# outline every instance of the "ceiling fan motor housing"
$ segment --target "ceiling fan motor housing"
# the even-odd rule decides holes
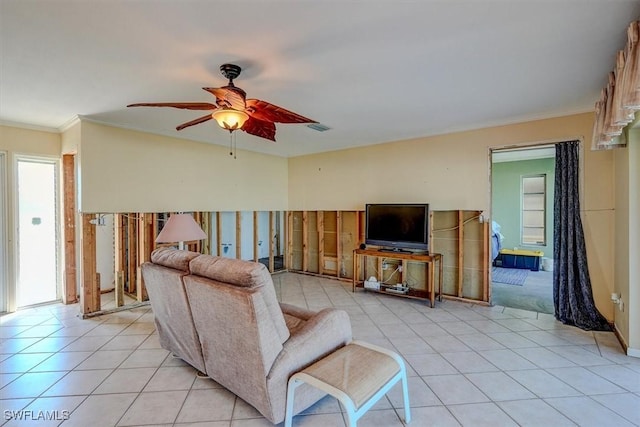
[[[240,75],[241,71],[241,67],[237,65],[233,64],[222,64],[220,67],[220,71],[223,76],[228,79],[229,79],[229,84],[233,86],[232,80],[236,78]]]

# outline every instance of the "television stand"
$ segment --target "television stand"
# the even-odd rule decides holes
[[[442,260],[442,254],[437,253],[423,254],[417,254],[405,251],[403,252],[391,250],[384,251],[377,249],[355,249],[353,255],[353,276],[352,289],[354,293],[357,287],[364,288],[364,281],[360,280],[361,272],[361,263],[366,266],[366,264],[362,258],[371,257],[376,258],[377,266],[378,282],[382,282],[382,263],[385,258],[399,260],[402,264],[402,274],[407,274],[408,262],[416,262],[423,263],[426,270],[424,288],[420,289],[415,288],[409,289],[408,293],[400,293],[394,292],[395,288],[392,286],[381,286],[379,290],[365,289],[368,291],[382,293],[395,296],[429,301],[432,309],[435,305],[436,292],[441,299],[443,271]],[[436,268],[438,271],[438,275],[436,283]],[[401,279],[395,283],[403,283]]]
[[[408,250],[397,248],[379,248],[378,250],[379,252],[396,253],[403,253],[410,254],[414,252]]]

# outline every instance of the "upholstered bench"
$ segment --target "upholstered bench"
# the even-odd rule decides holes
[[[397,354],[389,350],[361,341],[353,341],[303,370],[291,376],[288,383],[285,419],[285,427],[291,427],[292,423],[295,390],[299,385],[306,383],[335,397],[341,402],[347,412],[349,427],[355,427],[359,419],[383,396],[399,381],[402,381],[405,423],[411,422],[406,369],[403,359]]]

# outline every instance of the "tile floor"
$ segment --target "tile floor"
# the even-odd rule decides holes
[[[500,307],[490,307],[445,301],[432,310],[421,302],[359,291],[353,295],[347,283],[287,272],[273,277],[280,300],[313,309],[334,306],[350,313],[354,337],[399,351],[408,362],[412,426],[640,426],[640,359],[625,356],[613,333],[587,332],[559,324],[549,315]],[[0,424],[7,426],[188,426],[234,427],[271,425],[246,403],[211,380],[197,378],[193,369],[160,348],[153,324],[153,314],[147,306],[85,320],[77,317],[78,307],[58,304],[20,311],[0,318]],[[402,426],[402,398],[398,385],[360,420],[359,426]],[[328,396],[293,420],[295,426],[345,426],[345,419],[336,400]],[[12,414],[41,419],[37,422],[10,419]]]

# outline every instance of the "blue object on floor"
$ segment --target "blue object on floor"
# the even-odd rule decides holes
[[[523,285],[528,275],[529,270],[523,269],[504,268],[498,267],[492,267],[492,281],[502,283],[514,285],[521,286]]]

